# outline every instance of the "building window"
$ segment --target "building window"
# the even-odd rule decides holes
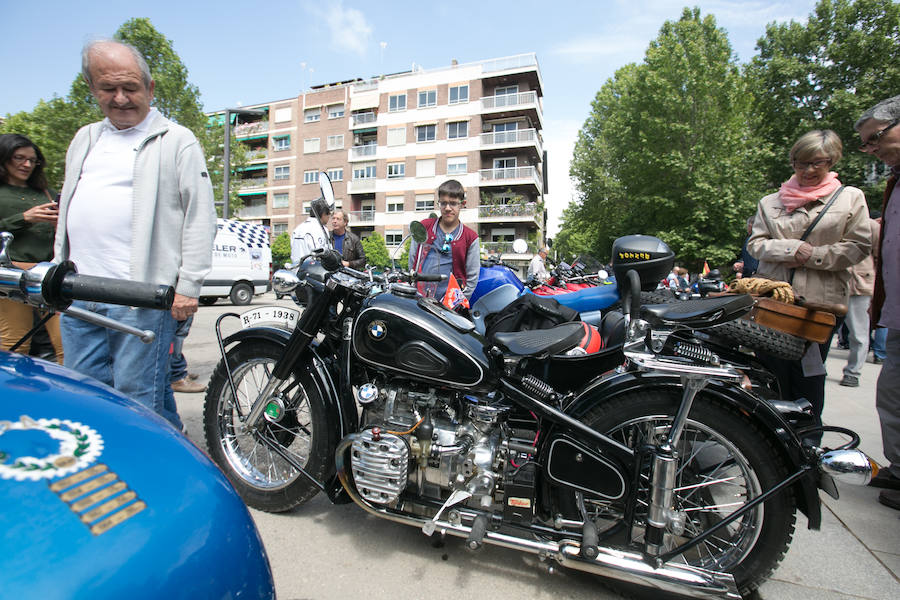
[[[511,86],[502,86],[495,88],[495,96],[511,95],[518,94],[518,85],[513,85]]]
[[[387,208],[386,211],[389,213],[398,213],[404,211],[404,202],[402,198],[395,199],[397,200],[388,199],[386,204]]]
[[[316,122],[320,121],[321,115],[321,110],[319,106],[315,108],[311,108],[304,111],[304,123]]]
[[[449,104],[465,103],[468,102],[468,98],[469,86],[467,85],[451,86],[449,89]]]
[[[272,202],[273,209],[283,209],[289,207],[289,193],[277,193],[273,195],[273,204]]]
[[[447,174],[450,175],[465,174],[467,171],[467,157],[447,157]]]
[[[304,175],[303,184],[310,184],[318,182],[318,171],[314,170],[304,171]]]
[[[320,138],[309,138],[304,140],[304,153],[318,153],[320,150]]]
[[[389,96],[389,112],[397,112],[406,110],[407,98],[406,94],[402,94],[398,95],[393,95]]]
[[[284,233],[287,233],[287,223],[273,223],[272,228],[273,236],[276,237]]]
[[[397,246],[401,243],[403,239],[403,235],[402,231],[391,231],[385,230],[385,241],[386,245],[391,246]]]
[[[406,142],[406,127],[401,127],[399,128],[389,128],[387,131],[387,146],[393,146],[404,145]]]
[[[493,170],[501,170],[504,172],[498,176],[507,177],[515,177],[515,170],[517,166],[517,157],[505,157],[503,158],[497,158],[493,160]],[[495,174],[495,178],[499,175]]]
[[[432,107],[436,106],[436,90],[418,91],[418,108]]]
[[[491,230],[491,242],[510,242],[514,241],[515,237],[515,229],[511,228],[496,228]]]
[[[343,181],[343,168],[337,168],[335,169],[331,169],[327,170],[327,174],[329,178],[332,182],[336,182]]]
[[[336,104],[328,107],[328,119],[334,119],[344,117],[345,113],[344,103],[340,104]]]
[[[353,172],[353,180],[367,179],[371,179],[376,177],[376,164],[366,164],[364,165],[359,165],[354,167]]]
[[[400,178],[405,177],[405,163],[389,163],[387,166],[387,178]]]
[[[292,109],[288,106],[289,107],[277,108],[274,112],[274,121],[279,122],[290,121],[292,117]]]
[[[417,126],[416,129],[417,143],[435,141],[436,137],[436,125],[427,125]]]
[[[416,200],[415,211],[429,211],[434,209],[434,194],[423,194],[421,195],[416,195]]]
[[[416,177],[431,177],[435,175],[435,159],[420,159],[416,161]]]
[[[448,139],[459,139],[468,137],[468,121],[461,121],[459,122],[454,122],[448,123],[447,135]]]
[[[327,137],[327,150],[336,150],[344,148],[344,137],[342,133],[338,135],[331,135]]]
[[[274,180],[285,180],[289,179],[290,173],[290,166],[286,165],[284,166],[278,166],[274,167]]]
[[[277,151],[290,150],[290,136],[283,136],[279,137],[273,138],[274,150]]]

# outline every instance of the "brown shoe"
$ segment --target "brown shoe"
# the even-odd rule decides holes
[[[171,383],[172,390],[175,392],[188,393],[200,393],[206,391],[206,385],[193,381],[191,381],[186,377],[182,379]]]

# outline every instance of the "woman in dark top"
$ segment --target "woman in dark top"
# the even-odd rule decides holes
[[[43,169],[43,156],[37,146],[24,136],[16,134],[2,134],[0,138],[0,230],[12,233],[15,237],[8,250],[8,254],[14,265],[26,269],[39,262],[48,261],[52,258],[58,210],[47,185]],[[33,327],[34,310],[28,305],[0,297],[0,349],[8,350]],[[53,344],[58,362],[62,363],[62,348],[58,316],[54,315],[45,325]],[[19,346],[19,351],[26,354],[30,349],[30,339]]]

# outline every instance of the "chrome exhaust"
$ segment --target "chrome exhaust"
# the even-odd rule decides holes
[[[550,540],[527,539],[493,531],[486,531],[483,540],[489,544],[530,553],[555,560],[563,566],[589,573],[666,592],[687,595],[697,598],[735,600],[741,599],[732,575],[705,570],[681,564],[667,563],[655,567],[645,561],[641,554],[600,546],[598,556],[593,559],[586,559],[580,556],[580,544],[574,541],[557,542]],[[374,506],[359,496],[349,478],[346,460],[346,454],[357,434],[350,434],[339,443],[335,456],[337,473],[342,486],[356,504],[372,515],[419,528],[428,523],[434,523],[434,531],[468,539],[473,528],[461,523],[454,523],[441,519],[434,521],[401,513],[390,508]]]

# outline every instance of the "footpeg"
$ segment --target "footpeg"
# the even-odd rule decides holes
[[[477,551],[483,546],[483,542],[487,527],[487,517],[480,515],[474,519],[471,530],[465,544],[466,548],[470,551]]]

